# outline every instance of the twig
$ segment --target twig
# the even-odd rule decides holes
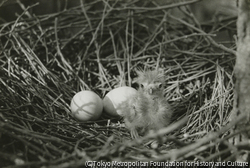
[[[213,40],[210,36],[206,36],[205,38],[207,38],[214,46],[223,50],[234,55],[236,55],[236,51],[233,50],[228,48],[221,44],[219,44]],[[168,14],[169,17],[180,22],[181,23],[194,30],[200,33],[207,34],[204,31],[198,28],[197,28],[194,26],[185,21],[174,16],[170,14]]]

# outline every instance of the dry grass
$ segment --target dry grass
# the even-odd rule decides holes
[[[214,33],[220,31],[229,31],[235,33],[235,18],[223,20],[216,24],[204,25],[199,24],[192,15],[185,13],[188,21],[173,16],[166,10],[172,6],[154,7],[148,7],[146,2],[140,8],[131,2],[120,2],[92,1],[75,8],[49,15],[28,17],[23,13],[16,21],[0,25],[1,50],[0,55],[1,66],[0,91],[0,129],[1,133],[0,148],[1,167],[83,167],[86,161],[184,161],[219,161],[230,160],[235,155],[242,153],[239,149],[228,144],[227,139],[231,136],[227,132],[238,120],[231,124],[227,125],[233,104],[233,89],[234,85],[233,70],[235,59],[235,41],[230,41],[225,48],[213,39]],[[175,109],[175,118],[172,126],[146,136],[138,140],[131,140],[128,130],[121,124],[122,120],[112,119],[104,114],[98,121],[81,123],[77,121],[70,116],[69,104],[74,94],[81,90],[93,90],[102,97],[110,90],[118,86],[125,85],[136,87],[133,82],[135,71],[138,66],[142,69],[160,67],[165,70],[167,79],[166,96]],[[157,149],[143,144],[150,139],[154,139],[161,144]],[[96,7],[102,3],[101,9]],[[174,6],[183,4],[179,3]]]

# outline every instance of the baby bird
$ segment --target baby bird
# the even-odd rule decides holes
[[[157,130],[166,126],[170,124],[172,114],[172,110],[165,97],[163,92],[165,80],[164,74],[158,70],[154,70],[152,71],[147,71],[145,72],[141,71],[137,71],[137,76],[136,81],[139,85],[139,89],[136,95],[135,95],[130,99],[126,102],[124,104],[123,110],[122,115],[123,113],[124,121],[126,126],[130,131],[132,138],[137,138],[141,135],[148,133],[151,130]]]

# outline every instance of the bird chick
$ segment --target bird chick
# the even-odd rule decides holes
[[[124,105],[122,115],[123,113],[124,121],[126,126],[130,131],[132,138],[137,138],[141,135],[147,134],[150,130],[157,130],[166,126],[170,124],[172,114],[172,110],[166,99],[163,94],[165,79],[164,74],[159,71],[155,70],[153,71],[147,71],[145,72],[141,71],[137,71],[137,76],[136,81],[139,85],[139,89],[137,93],[130,99],[125,102]]]

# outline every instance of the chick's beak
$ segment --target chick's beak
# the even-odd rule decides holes
[[[148,92],[151,96],[153,93],[153,89],[151,88],[149,88]]]

